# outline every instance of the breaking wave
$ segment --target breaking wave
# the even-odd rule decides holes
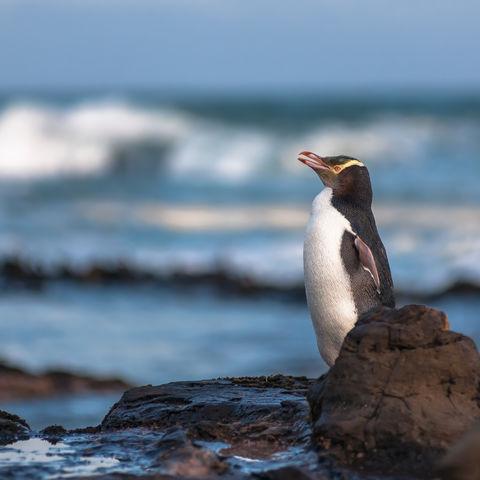
[[[161,148],[184,135],[187,128],[187,122],[183,116],[174,112],[160,111],[150,112],[132,107],[123,103],[102,103],[82,104],[75,107],[65,109],[29,104],[15,104],[5,109],[0,116],[0,176],[4,178],[31,178],[64,175],[82,175],[102,172],[112,166],[116,155],[127,146],[146,141],[154,141],[156,146]]]
[[[318,120],[293,133],[286,129],[275,129],[268,125],[250,123],[233,125],[214,117],[196,114],[185,109],[164,107],[148,108],[124,100],[96,100],[63,107],[36,103],[12,103],[0,110],[0,179],[35,179],[48,177],[104,174],[128,164],[130,173],[151,164],[155,168],[163,167],[168,175],[175,177],[186,173],[224,182],[245,181],[272,167],[286,174],[307,175],[293,160],[298,152],[306,148],[328,154],[348,153],[373,163],[386,161],[417,162],[430,155],[435,148],[458,149],[466,146],[476,151],[480,150],[480,144],[477,133],[480,123],[476,117],[453,122],[448,118],[437,118],[428,115],[388,114],[370,115],[361,122],[342,121],[326,119]]]

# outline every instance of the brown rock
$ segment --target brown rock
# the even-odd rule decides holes
[[[478,424],[457,442],[452,447],[441,461],[436,469],[437,473],[442,480],[476,480],[480,479],[480,424]]]
[[[313,439],[318,447],[329,449],[339,463],[384,473],[420,475],[427,478],[432,474],[433,466],[452,443],[459,439],[480,416],[480,359],[474,342],[468,337],[448,330],[448,321],[445,313],[422,306],[409,305],[400,309],[378,308],[361,317],[356,326],[347,336],[337,361],[330,371],[309,393],[313,423]]]
[[[41,397],[90,391],[104,392],[123,391],[131,386],[122,380],[114,378],[99,378],[57,370],[52,370],[38,374],[34,374],[13,366],[0,362],[0,401],[4,402],[24,398]]]
[[[172,427],[166,431],[156,445],[159,453],[153,462],[151,468],[172,476],[176,478],[204,478],[204,477],[221,475],[225,473],[229,470],[229,466],[225,461],[221,459],[213,452],[193,443],[187,436],[186,432],[180,427]]]

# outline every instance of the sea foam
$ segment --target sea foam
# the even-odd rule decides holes
[[[60,175],[84,175],[105,171],[113,163],[115,151],[123,145],[144,140],[153,140],[162,146],[180,137],[184,137],[189,124],[182,115],[172,111],[160,111],[150,112],[123,103],[100,102],[82,104],[66,109],[30,104],[13,104],[0,114],[0,178],[29,178],[48,177]]]
[[[27,102],[11,103],[0,111],[0,179],[34,179],[47,177],[104,174],[117,166],[118,162],[130,161],[130,172],[135,172],[135,166],[147,152],[154,164],[161,163],[165,168],[164,173],[174,178],[190,175],[227,183],[247,181],[261,173],[271,172],[302,176],[308,173],[294,161],[298,152],[307,148],[325,155],[350,154],[373,164],[387,162],[418,163],[430,156],[439,145],[451,150],[467,145],[472,151],[479,148],[476,132],[480,123],[474,118],[455,122],[427,115],[383,114],[371,115],[360,122],[319,120],[293,133],[254,123],[232,124],[212,116],[200,115],[185,109],[166,107],[149,108],[124,100],[91,100],[65,106]]]

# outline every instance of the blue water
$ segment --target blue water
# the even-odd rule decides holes
[[[313,197],[322,189],[318,178],[296,159],[298,151],[311,150],[323,154],[348,154],[361,159],[369,167],[374,191],[374,211],[390,260],[396,288],[408,295],[439,293],[459,280],[480,285],[480,97],[326,98],[251,99],[177,98],[142,93],[115,95],[81,93],[69,95],[4,95],[0,100],[0,259],[17,257],[32,268],[51,273],[63,265],[80,274],[93,265],[127,265],[131,270],[167,276],[173,272],[191,274],[222,271],[269,287],[301,286],[303,233]],[[306,304],[277,296],[241,296],[203,287],[187,289],[140,285],[81,286],[75,283],[47,283],[42,290],[3,289],[0,296],[0,356],[36,372],[52,366],[88,373],[119,375],[136,384],[221,376],[286,373],[316,376],[326,368],[318,356]],[[441,297],[432,304],[449,312],[453,328],[480,339],[476,321],[480,299],[473,295]],[[101,419],[101,400],[95,418]]]
[[[0,303],[0,317],[2,321],[2,352],[5,357],[35,371],[47,365],[95,374],[120,376],[135,384],[157,384],[170,381],[214,378],[223,376],[266,375],[277,373],[316,376],[326,369],[318,354],[307,309],[302,302],[284,302],[268,298],[239,298],[221,295],[202,288],[190,290],[185,295],[180,291],[160,290],[155,287],[83,287],[55,285],[39,293],[23,292],[13,293],[3,297]]]
[[[163,383],[178,380],[194,380],[229,376],[287,374],[317,377],[328,369],[317,352],[315,337],[306,305],[302,302],[265,297],[241,298],[201,288],[189,289],[187,295],[176,289],[163,290],[153,286],[103,287],[55,284],[40,292],[21,291],[0,297],[0,317],[2,321],[1,352],[7,359],[32,371],[40,371],[48,367],[60,368],[101,376],[112,375],[125,378],[135,385]],[[0,403],[0,408],[20,415],[28,420],[35,430],[55,423],[74,428],[98,424],[120,395],[88,395]],[[450,295],[428,303],[433,307],[447,311],[452,329],[470,335],[480,346],[480,329],[478,323],[479,295]],[[402,298],[399,304],[412,303],[408,298]]]

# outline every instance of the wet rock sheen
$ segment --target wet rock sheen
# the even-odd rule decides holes
[[[26,421],[18,416],[9,413],[2,410],[0,410],[0,445],[5,445],[11,443],[15,441],[29,438],[30,434],[30,428]]]
[[[139,387],[125,392],[120,401],[114,405],[103,421],[100,427],[102,431],[141,427],[146,427],[163,430],[177,425],[188,431],[189,438],[207,441],[222,441],[242,450],[244,446],[254,441],[257,455],[262,448],[273,452],[280,446],[285,447],[308,441],[310,430],[307,420],[308,406],[305,400],[305,391],[313,382],[305,377],[286,377],[277,375],[269,377],[254,377],[196,382],[175,382],[164,385]]]

